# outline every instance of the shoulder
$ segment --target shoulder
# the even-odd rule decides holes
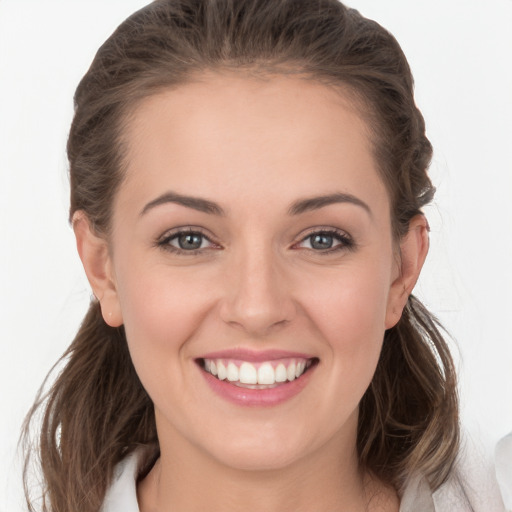
[[[136,483],[139,470],[141,455],[140,451],[135,451],[128,456],[116,466],[112,483],[105,497],[101,512],[140,512],[137,500]]]
[[[436,512],[449,512],[453,511],[468,512],[505,512],[505,508],[503,502],[497,483],[495,470],[491,465],[487,464],[476,465],[476,461],[464,464],[458,464],[449,480],[438,489],[433,495]]]
[[[425,479],[419,477],[411,478],[401,498],[400,512],[506,512],[496,477],[496,471],[489,459],[476,450],[468,450],[467,445],[462,451],[450,477],[439,489],[432,493]],[[144,456],[143,450],[136,450],[124,459],[116,468],[111,486],[108,490],[102,507],[101,512],[140,512],[137,500],[136,484],[140,466]]]
[[[480,450],[476,449],[470,442],[465,442],[464,446],[459,455],[458,459],[448,480],[434,492],[431,491],[425,479],[419,477],[411,478],[402,496],[400,512],[416,512],[420,510],[424,512],[506,512],[499,486],[493,461]]]

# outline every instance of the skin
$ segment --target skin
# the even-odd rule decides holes
[[[134,366],[154,403],[161,456],[149,475],[137,487],[141,511],[243,510],[270,511],[399,510],[397,494],[359,468],[356,453],[357,407],[375,372],[385,330],[395,325],[415,284],[428,249],[427,223],[422,215],[412,218],[409,233],[397,245],[392,238],[389,198],[375,163],[366,125],[346,94],[296,77],[251,78],[239,75],[210,73],[185,86],[144,99],[130,119],[125,136],[128,147],[126,178],[115,199],[110,240],[95,235],[82,211],[75,215],[74,227],[80,255],[107,324],[114,326],[124,324]],[[293,398],[273,407],[241,407],[218,396],[207,385],[195,360],[208,352],[238,347],[254,350],[279,349],[308,353],[320,360],[305,388]],[[183,225],[207,235],[199,252],[177,254],[157,243]],[[369,210],[351,202],[338,202],[290,216],[289,209],[297,200],[336,193],[349,194],[366,204]],[[146,206],[168,191],[214,201],[225,213],[216,215],[171,202]],[[309,234],[336,229],[352,243],[332,239],[337,250],[313,249]]]

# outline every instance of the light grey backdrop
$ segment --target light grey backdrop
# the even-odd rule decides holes
[[[409,59],[417,82],[417,102],[424,113],[435,152],[431,175],[439,190],[434,205],[426,210],[432,227],[431,252],[416,292],[440,318],[458,342],[464,424],[486,450],[512,428],[512,175],[512,0],[352,0],[351,5],[383,24],[397,37]],[[46,373],[68,345],[86,309],[90,293],[75,252],[73,236],[66,220],[68,206],[65,149],[66,136],[72,114],[72,95],[81,75],[85,72],[98,46],[129,13],[145,4],[145,0],[0,0],[0,376],[1,386],[0,411],[0,512],[22,510],[19,462],[16,458],[16,444],[22,419]]]

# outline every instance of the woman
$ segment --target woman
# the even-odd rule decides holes
[[[384,29],[335,1],[187,1],[156,1],[126,20],[101,48],[75,95],[75,115],[68,142],[71,183],[71,218],[81,259],[96,298],[66,356],[66,366],[46,399],[40,451],[48,510],[226,510],[435,510],[431,491],[439,490],[461,510],[472,510],[455,468],[459,441],[456,387],[452,359],[432,317],[411,294],[428,251],[428,224],[421,210],[434,195],[426,170],[432,154],[421,115],[414,103],[410,70],[397,42]]]

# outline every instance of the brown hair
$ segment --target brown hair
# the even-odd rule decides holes
[[[186,83],[194,74],[217,69],[256,73],[294,73],[352,91],[372,133],[375,156],[391,199],[393,228],[396,239],[407,232],[410,219],[433,198],[434,189],[426,173],[432,154],[421,114],[414,103],[413,81],[407,61],[396,40],[384,28],[335,0],[157,0],[128,18],[102,46],[76,91],[74,116],[67,147],[70,166],[71,214],[82,209],[98,233],[108,236],[113,198],[123,180],[123,129],[138,101],[160,90]],[[38,450],[44,478],[44,496],[42,510],[56,512],[98,512],[117,463],[138,445],[154,445],[154,457],[159,452],[152,405],[131,364],[123,328],[112,329],[103,321],[97,300],[93,300],[76,338],[63,356],[65,366],[46,396],[40,396],[29,415],[29,420],[40,406],[45,408]],[[360,404],[357,446],[361,465],[400,491],[410,474],[419,473],[426,476],[435,490],[450,474],[459,444],[458,411],[455,374],[450,353],[432,315],[412,295],[397,325],[387,331],[376,373]]]

